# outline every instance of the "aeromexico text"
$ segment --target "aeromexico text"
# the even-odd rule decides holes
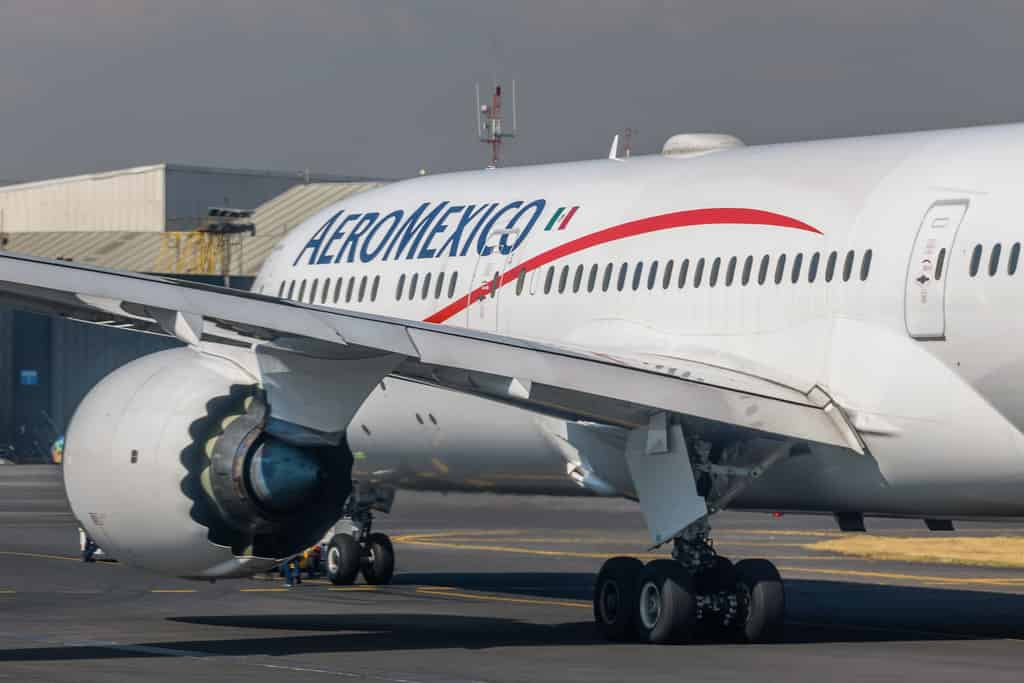
[[[409,212],[398,209],[385,214],[375,211],[361,213],[341,210],[331,216],[303,247],[292,265],[297,265],[304,257],[309,265],[359,261],[365,263],[377,260],[426,259],[448,256],[466,256],[471,250],[478,255],[490,255],[496,247],[502,255],[512,253],[523,243],[545,210],[545,199],[461,205],[446,201],[438,203],[426,202]],[[501,234],[497,244],[487,243],[490,233]]]

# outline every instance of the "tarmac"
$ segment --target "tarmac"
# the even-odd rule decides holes
[[[837,534],[831,518],[728,512],[713,520],[718,550],[731,558],[766,557],[776,562],[787,582],[786,642],[770,645],[699,643],[683,646],[610,644],[595,636],[590,599],[594,574],[606,557],[621,553],[650,558],[639,510],[628,501],[399,492],[393,515],[379,517],[376,528],[393,536],[399,566],[393,586],[338,588],[318,579],[287,590],[276,579],[196,583],[144,573],[114,562],[80,563],[77,535],[56,467],[0,466],[0,678],[22,681],[345,680],[420,683],[471,681],[902,681],[1021,681],[1024,673],[1024,571],[858,560],[807,550],[804,545]],[[920,521],[868,521],[873,532],[928,535]],[[1013,526],[972,524],[957,533],[1005,535],[1024,531]]]

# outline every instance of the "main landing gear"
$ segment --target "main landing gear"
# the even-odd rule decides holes
[[[705,518],[688,527],[675,541],[672,560],[655,560],[645,565],[639,560],[629,557],[615,557],[605,562],[597,577],[593,601],[595,621],[603,635],[610,640],[658,643],[684,643],[696,639],[727,640],[753,643],[778,641],[781,637],[785,608],[783,582],[772,562],[760,559],[744,560],[734,564],[715,552],[709,535],[710,529]]]
[[[386,534],[372,532],[373,513],[372,508],[376,501],[362,499],[354,494],[347,503],[345,520],[351,524],[352,533],[336,533],[327,545],[324,561],[325,573],[334,585],[352,585],[360,572],[367,584],[382,585],[390,583],[394,573],[395,556],[391,540]]]

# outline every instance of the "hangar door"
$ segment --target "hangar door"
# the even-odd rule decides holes
[[[941,340],[945,338],[945,295],[947,275],[955,239],[968,207],[968,200],[945,200],[936,202],[927,210],[920,225],[914,244],[907,273],[905,292],[905,319],[908,332],[914,338],[924,340]]]

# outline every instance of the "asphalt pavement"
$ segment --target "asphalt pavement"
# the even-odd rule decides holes
[[[399,493],[393,515],[380,517],[376,527],[394,538],[398,568],[393,586],[337,588],[323,581],[308,581],[290,590],[271,579],[197,583],[152,575],[114,563],[82,564],[77,557],[77,530],[66,506],[57,468],[0,465],[0,680],[39,681],[273,681],[334,679],[428,683],[444,681],[902,681],[1021,681],[1024,673],[1024,571],[858,560],[807,550],[806,544],[837,534],[830,518],[725,512],[713,521],[718,549],[730,558],[766,557],[776,562],[787,582],[787,618],[785,643],[756,646],[714,643],[662,646],[605,643],[595,635],[589,601],[594,574],[606,556],[626,553],[651,558],[637,507],[626,501]],[[912,521],[871,522],[873,532],[926,534],[922,523]],[[1024,533],[1024,528],[974,524],[958,532],[979,535]]]

